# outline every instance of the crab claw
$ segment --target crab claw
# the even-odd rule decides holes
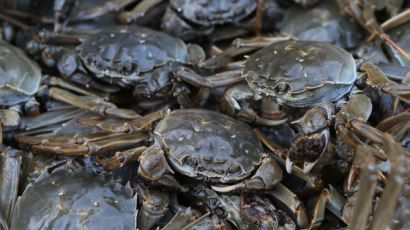
[[[303,171],[304,174],[306,174],[310,172],[313,167],[314,167],[317,162],[317,160],[313,162],[304,162]],[[292,172],[292,168],[294,164],[294,162],[288,157],[286,160],[286,169],[287,173],[291,174]]]
[[[211,187],[214,191],[222,193],[227,193],[235,191],[253,191],[270,189],[274,187],[278,183],[282,180],[283,175],[282,171],[280,167],[276,162],[276,161],[269,157],[266,157],[255,173],[251,178],[243,180],[242,182],[236,184],[230,185],[216,186],[212,185]]]
[[[294,164],[290,159],[289,157],[287,158],[286,159],[286,169],[287,173],[291,174],[292,170],[292,168]]]
[[[326,152],[330,136],[329,129],[325,129],[317,133],[315,133],[307,136],[303,135],[296,137],[292,143],[292,147],[289,149],[286,160],[286,171],[290,174],[292,170],[292,166],[296,163],[303,163],[303,173],[308,174],[318,161],[322,155]]]

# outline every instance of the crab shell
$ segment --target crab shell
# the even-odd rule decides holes
[[[356,79],[356,71],[354,59],[351,54],[344,50],[329,43],[308,41],[296,41],[292,40],[274,43],[268,46],[251,55],[245,66],[243,73],[247,76],[247,81],[250,87],[258,94],[269,98],[280,104],[295,107],[310,107],[325,102],[332,102],[337,100],[350,91]]]
[[[14,105],[28,100],[30,96],[31,96],[37,92],[41,81],[41,70],[37,63],[32,60],[25,55],[24,51],[4,41],[0,41],[0,105],[7,106]]]
[[[165,33],[138,26],[115,26],[103,30],[95,34],[84,41],[76,49],[81,60],[87,68],[98,77],[109,82],[116,82],[120,81],[131,86],[132,83],[144,78],[144,73],[151,71],[156,67],[163,66],[173,61],[177,62],[186,63],[188,58],[188,53],[186,44],[180,39],[171,36]]]
[[[173,9],[174,9],[184,18],[190,21],[199,25],[207,27],[212,25],[228,23],[233,23],[238,22],[244,18],[248,16],[256,9],[257,5],[257,0],[171,0],[170,3]]]
[[[72,169],[67,166],[63,165],[55,169],[48,168],[44,172],[38,179],[27,187],[16,203],[13,214],[11,229],[123,229],[136,229],[136,212],[137,196],[134,196],[131,187],[128,185],[124,187],[112,179],[110,175],[104,173],[96,175],[95,173],[80,168]]]
[[[211,182],[226,183],[238,181],[248,176],[259,166],[266,155],[258,138],[247,124],[240,122],[220,113],[206,110],[196,109],[187,109],[185,110],[176,110],[172,112],[159,123],[155,130],[155,141],[160,144],[173,168],[182,174],[201,180],[206,180]]]

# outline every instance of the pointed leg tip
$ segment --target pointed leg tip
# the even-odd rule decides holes
[[[288,158],[286,158],[286,169],[287,173],[291,174],[292,172],[292,168],[294,163]]]
[[[304,174],[308,174],[316,164],[317,161],[313,162],[308,162],[310,163],[305,162],[304,164],[303,171]]]
[[[233,185],[229,186],[219,186],[211,185],[211,189],[217,192],[222,193],[226,193],[231,192],[235,189]]]

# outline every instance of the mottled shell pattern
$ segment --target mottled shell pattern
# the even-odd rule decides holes
[[[280,104],[295,107],[307,107],[326,102],[332,102],[337,100],[350,91],[356,79],[356,71],[354,59],[351,54],[344,50],[329,43],[308,41],[296,41],[292,40],[274,43],[250,56],[246,64],[243,72],[247,77],[248,85],[258,94],[269,98]]]
[[[177,62],[186,63],[188,58],[188,53],[186,44],[181,40],[165,33],[138,26],[118,26],[107,28],[85,40],[76,49],[80,58],[86,67],[98,77],[110,80],[114,82],[119,80],[126,84],[132,84],[129,82],[137,81],[143,77],[143,73],[151,71],[157,67],[165,65],[171,62]]]
[[[220,113],[207,110],[197,109],[187,109],[183,110],[176,110],[172,112],[160,122],[155,130],[155,141],[161,145],[174,169],[183,174],[200,180],[204,179],[211,182],[226,183],[238,181],[248,176],[259,166],[266,155],[263,151],[263,149],[259,139],[248,125]]]
[[[41,70],[38,64],[29,58],[27,56],[24,51],[4,41],[0,41],[0,105],[8,106],[27,101],[29,97],[37,92],[41,81]]]
[[[213,25],[217,24],[232,23],[238,22],[244,18],[248,16],[256,9],[257,5],[257,0],[170,0],[171,7],[180,15],[185,19],[199,25],[207,27]]]

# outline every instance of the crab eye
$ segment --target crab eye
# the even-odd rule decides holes
[[[188,165],[193,168],[195,168],[198,164],[197,159],[188,156],[183,159],[183,163]]]
[[[278,95],[282,95],[287,93],[290,89],[290,88],[289,84],[282,82],[278,83],[275,87],[275,91]]]
[[[222,218],[226,217],[225,212],[221,207],[218,207],[214,209],[214,214]]]
[[[239,171],[241,169],[239,165],[231,165],[230,167],[229,165],[228,171],[231,173],[235,173]]]
[[[125,73],[130,74],[136,71],[137,67],[135,63],[127,63],[123,65],[122,70]]]

